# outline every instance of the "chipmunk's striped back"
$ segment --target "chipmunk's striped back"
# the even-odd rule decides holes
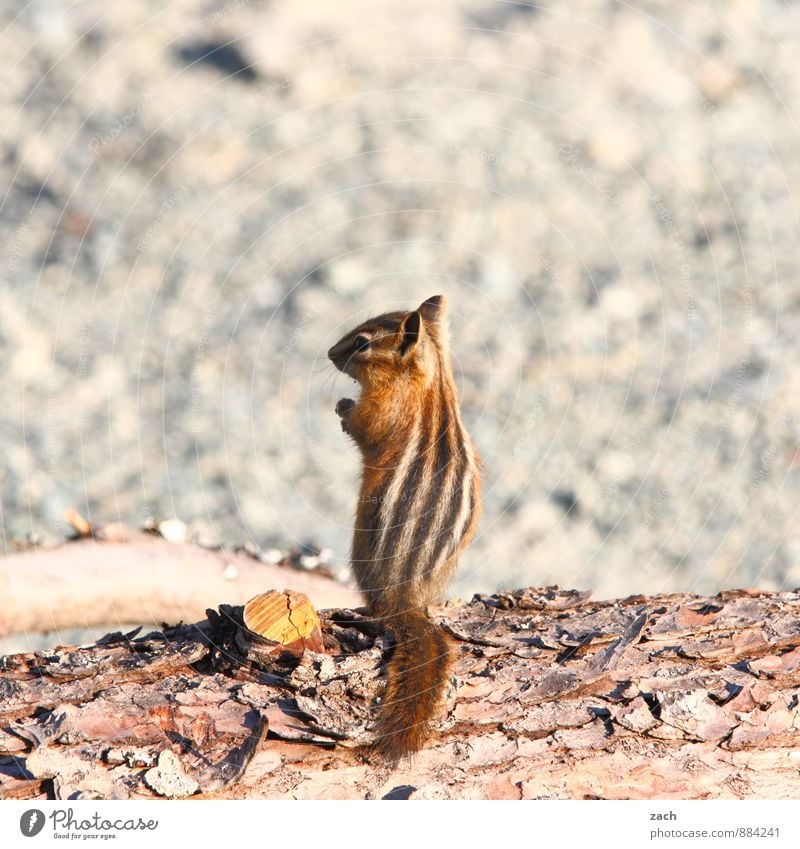
[[[447,637],[428,622],[425,607],[442,593],[456,568],[458,554],[473,536],[480,509],[479,459],[461,419],[451,368],[443,298],[435,296],[410,313],[389,313],[365,322],[342,339],[328,354],[337,366],[360,382],[363,394],[357,403],[341,400],[337,408],[345,431],[353,436],[363,455],[363,471],[351,560],[356,580],[374,614],[394,630],[399,643],[391,668],[386,705],[378,722],[384,736],[383,752],[395,757],[422,746],[447,674]]]
[[[409,398],[398,423],[394,456],[383,458],[385,465],[364,472],[361,504],[377,503],[380,509],[374,512],[365,509],[357,519],[357,527],[369,543],[366,551],[353,551],[356,558],[360,555],[392,581],[383,590],[411,605],[426,604],[443,591],[455,566],[453,559],[474,529],[478,508],[478,471],[475,451],[463,426],[447,359],[438,351],[436,374],[422,392]],[[374,594],[376,587],[370,581],[370,589]]]

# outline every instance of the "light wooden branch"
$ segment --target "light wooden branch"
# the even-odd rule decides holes
[[[0,635],[136,623],[191,622],[203,617],[206,609],[223,599],[238,605],[266,589],[291,587],[309,596],[317,607],[359,604],[357,592],[321,574],[265,563],[247,555],[208,549],[188,543],[173,543],[151,533],[116,525],[99,531],[96,537],[70,542],[56,548],[32,550],[0,558]]]

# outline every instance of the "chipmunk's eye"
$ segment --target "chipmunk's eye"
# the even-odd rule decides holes
[[[363,351],[369,347],[369,340],[366,336],[360,335],[355,338],[354,343],[355,350],[359,352]]]

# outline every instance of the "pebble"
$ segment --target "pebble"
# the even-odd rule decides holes
[[[162,521],[158,525],[158,530],[160,535],[169,542],[176,543],[182,543],[186,541],[187,537],[187,525],[182,521],[178,519],[170,519]]]

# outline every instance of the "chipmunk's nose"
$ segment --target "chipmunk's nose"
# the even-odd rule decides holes
[[[327,355],[330,360],[336,364],[337,360],[341,360],[343,356],[346,356],[348,347],[346,343],[340,341],[330,348]]]

